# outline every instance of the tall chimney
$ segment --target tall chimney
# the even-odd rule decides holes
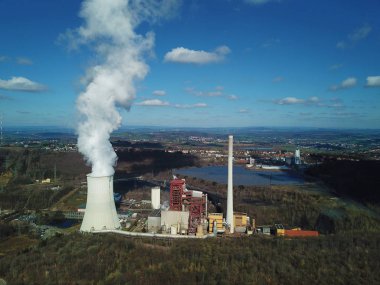
[[[117,214],[114,200],[113,191],[113,176],[103,176],[99,177],[90,175],[87,175],[87,187],[88,187],[86,208],[80,231],[84,232],[88,232],[102,230],[116,229],[120,228],[120,223]]]
[[[228,157],[228,182],[227,203],[227,223],[230,228],[230,233],[234,233],[233,212],[233,136],[229,134]]]

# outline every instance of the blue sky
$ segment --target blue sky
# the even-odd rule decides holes
[[[123,125],[202,127],[286,126],[346,128],[380,128],[380,2],[376,0],[355,1],[251,0],[218,0],[202,1],[182,1],[169,19],[140,24],[135,33],[143,35],[150,31],[154,32],[154,48],[143,58],[149,67],[149,72],[144,79],[135,83],[137,94],[129,111],[120,109]],[[0,112],[4,115],[4,126],[51,125],[75,128],[77,123],[76,99],[84,88],[83,81],[87,69],[98,60],[98,55],[89,44],[71,52],[66,41],[61,40],[66,31],[83,25],[83,19],[78,16],[82,3],[72,0],[0,0]]]

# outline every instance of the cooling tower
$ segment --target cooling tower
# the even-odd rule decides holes
[[[88,188],[86,208],[82,224],[80,230],[86,232],[94,231],[95,230],[116,229],[120,228],[120,223],[117,214],[114,200],[113,191],[113,176],[103,176],[99,177],[93,176],[90,173],[87,177],[87,184]]]
[[[230,233],[234,233],[233,214],[233,137],[231,134],[228,138],[229,143],[228,146],[228,179],[227,200],[227,212],[226,221],[228,225],[230,228]]]

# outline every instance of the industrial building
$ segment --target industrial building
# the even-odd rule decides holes
[[[221,213],[211,213],[208,215],[209,225],[209,233],[224,233],[225,231],[225,224],[223,220],[223,214]]]
[[[159,209],[155,209],[157,210],[153,210],[149,215],[147,221],[147,226],[148,232],[156,233],[160,231],[161,229],[161,210]]]
[[[169,210],[161,210],[160,219],[161,231],[165,233],[180,234],[192,235],[199,234],[202,228],[207,228],[207,197],[208,196],[199,191],[191,190],[186,189],[186,183],[184,179],[173,179],[170,184],[170,193]],[[152,212],[148,219],[148,230],[154,232],[154,221],[154,217],[158,215],[156,212]],[[152,189],[152,206],[154,209],[154,200],[153,196],[157,190]]]

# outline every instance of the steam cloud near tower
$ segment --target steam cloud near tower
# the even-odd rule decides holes
[[[111,133],[121,125],[122,119],[118,109],[122,108],[129,109],[136,93],[134,85],[135,81],[143,79],[148,71],[148,67],[142,58],[152,50],[154,43],[154,35],[151,31],[145,35],[138,35],[134,30],[139,24],[145,21],[151,23],[163,18],[171,16],[178,6],[179,1],[171,0],[154,1],[150,0],[137,0],[133,1],[123,0],[106,1],[102,0],[85,0],[82,5],[80,16],[84,20],[84,24],[78,28],[67,32],[66,36],[70,41],[72,46],[87,44],[94,48],[99,63],[94,65],[87,70],[85,78],[86,88],[79,96],[77,100],[77,108],[82,116],[78,126],[78,149],[92,166],[92,176],[107,176],[113,174],[117,157],[109,140]]]

